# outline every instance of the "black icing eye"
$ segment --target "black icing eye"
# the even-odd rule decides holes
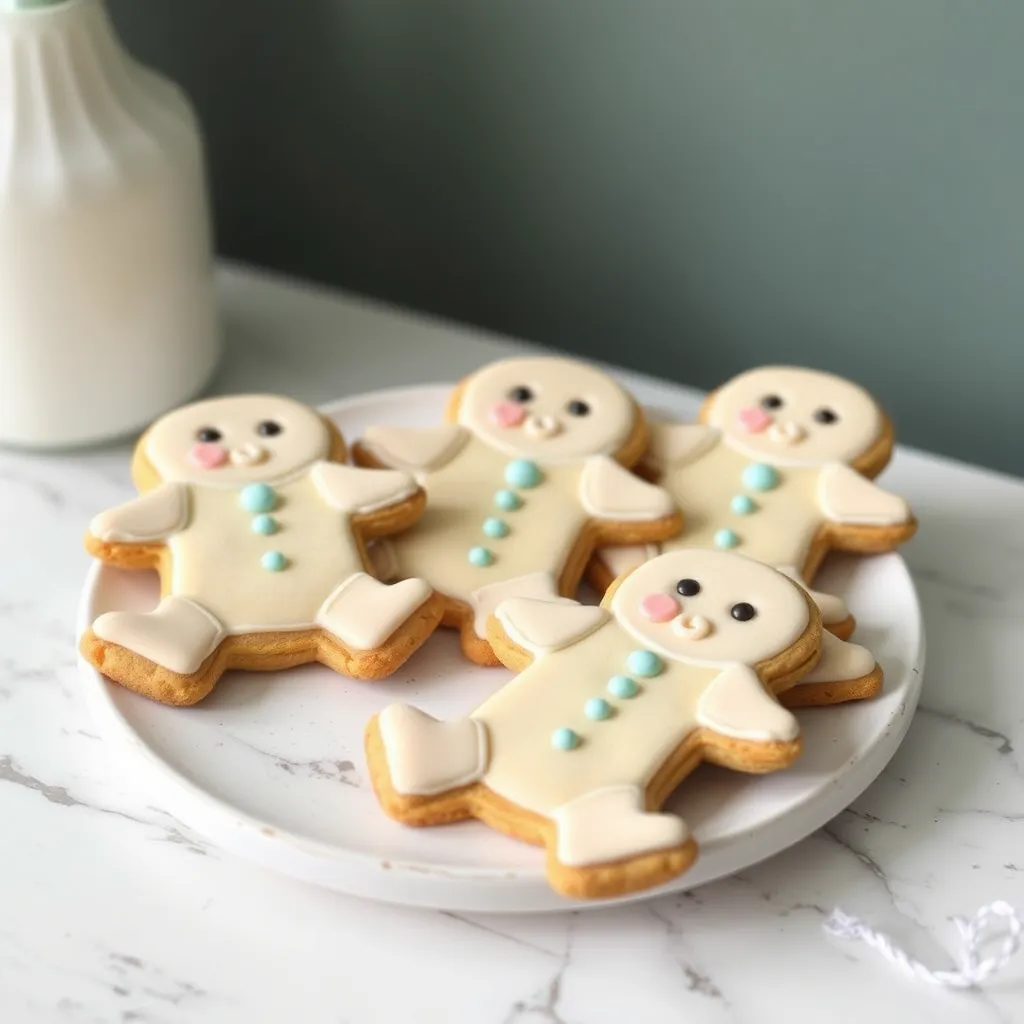
[[[508,391],[508,397],[511,401],[522,404],[531,401],[534,397],[534,393],[529,387],[523,386],[517,386]]]
[[[769,394],[761,398],[760,404],[763,408],[773,410],[781,408],[784,404],[782,398],[774,394]]]
[[[835,423],[839,417],[831,408],[823,407],[814,412],[813,417],[816,422],[827,425]]]
[[[676,587],[677,593],[685,597],[694,597],[701,591],[701,585],[695,579],[689,578],[678,580]]]
[[[270,437],[275,436],[281,433],[283,429],[279,423],[271,420],[266,420],[260,422],[257,426],[256,430],[259,435],[265,437]]]
[[[741,622],[745,622],[754,618],[758,614],[753,605],[744,602],[734,605],[731,609],[731,614],[734,619]]]
[[[569,402],[565,408],[570,415],[580,417],[588,415],[591,410],[589,404],[581,400],[576,399]]]
[[[215,428],[211,427],[203,427],[197,431],[196,436],[197,440],[202,443],[214,443],[221,440],[222,436],[221,432]]]

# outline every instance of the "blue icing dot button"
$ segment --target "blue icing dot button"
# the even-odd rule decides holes
[[[627,660],[627,666],[630,672],[641,677],[652,677],[658,675],[663,669],[663,662],[655,653],[645,650],[632,651]]]
[[[566,727],[562,727],[557,729],[552,733],[551,740],[552,745],[557,749],[567,751],[574,749],[580,744],[580,737],[573,729]]]
[[[744,468],[742,475],[742,482],[744,486],[756,491],[769,491],[778,486],[780,479],[778,471],[771,465],[754,463]]]
[[[514,511],[522,507],[523,502],[522,498],[512,490],[502,489],[495,493],[494,502],[496,507],[504,511]]]
[[[277,503],[277,495],[273,488],[264,483],[253,483],[244,487],[240,494],[240,501],[243,508],[247,511],[254,513],[265,513],[271,511]]]
[[[730,508],[734,514],[743,516],[751,514],[757,510],[757,505],[748,495],[740,494],[733,497],[730,504]]]
[[[731,549],[737,547],[740,542],[739,536],[733,531],[729,529],[720,529],[715,532],[713,540],[716,547],[724,549]]]
[[[261,564],[267,571],[277,572],[281,571],[287,567],[287,558],[279,551],[268,551],[261,556]]]
[[[485,535],[491,538],[503,538],[509,535],[510,529],[507,523],[503,520],[499,518],[489,518],[484,521],[482,528]]]
[[[628,676],[620,675],[615,675],[610,678],[607,684],[607,688],[610,694],[620,699],[628,699],[636,696],[638,689],[636,682]]]
[[[602,698],[596,697],[587,700],[584,706],[584,713],[587,718],[593,720],[598,721],[608,719],[612,712],[612,708],[608,701]]]
[[[468,560],[472,565],[480,567],[490,566],[494,561],[494,554],[490,549],[480,546],[471,547],[468,553]]]
[[[258,514],[253,519],[251,523],[251,528],[253,532],[261,535],[268,536],[277,532],[279,525],[276,519],[272,516],[268,514]]]
[[[528,489],[538,486],[543,481],[543,474],[539,466],[531,460],[525,459],[514,459],[506,466],[505,479],[510,486],[519,488]]]

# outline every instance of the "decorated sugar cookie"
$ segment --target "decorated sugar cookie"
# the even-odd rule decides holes
[[[503,832],[546,847],[549,884],[565,895],[587,898],[609,897],[661,883],[689,868],[697,847],[680,817],[658,811],[677,784],[703,760],[746,772],[765,772],[788,766],[801,750],[797,721],[774,697],[811,668],[819,655],[820,617],[815,605],[797,583],[763,564],[732,553],[684,549],[652,559],[617,584],[599,607],[516,598],[499,605],[489,633],[502,662],[520,673],[467,717],[443,723],[407,705],[390,705],[368,724],[366,739],[371,778],[384,810],[393,818],[412,825],[435,825],[475,817]]]
[[[210,399],[187,406],[162,417],[140,438],[134,455],[133,476],[142,496],[95,516],[85,541],[91,554],[116,566],[159,569],[163,597],[149,613],[118,611],[101,615],[81,639],[82,655],[116,682],[164,703],[186,705],[204,698],[227,668],[277,669],[317,660],[347,675],[374,680],[392,672],[424,642],[440,621],[442,605],[424,581],[412,578],[388,587],[367,573],[362,541],[409,527],[423,511],[425,496],[411,476],[399,471],[375,471],[344,465],[345,445],[335,426],[311,409],[285,397],[254,395]]]
[[[874,400],[860,387],[833,375],[806,369],[771,367],[747,371],[708,397],[699,424],[653,424],[650,449],[645,461],[682,508],[686,527],[680,536],[659,545],[601,550],[589,575],[600,588],[658,552],[684,546],[734,550],[772,565],[809,584],[829,549],[863,553],[890,551],[915,533],[916,523],[905,500],[883,490],[870,481],[888,463],[893,447],[892,425]],[[848,635],[853,623],[840,599],[815,592],[825,625],[841,636]]]
[[[463,653],[480,664],[498,664],[485,636],[488,616],[500,602],[512,597],[552,598],[573,595],[591,553],[598,544],[643,543],[665,539],[678,532],[682,525],[675,503],[664,490],[642,481],[627,471],[641,456],[647,444],[647,426],[636,403],[613,379],[587,364],[561,358],[525,357],[494,363],[474,373],[456,389],[449,405],[447,425],[422,429],[371,427],[353,451],[361,465],[397,468],[413,474],[428,494],[428,509],[413,529],[387,543],[384,553],[389,578],[423,577],[445,598],[445,624],[460,629]]]

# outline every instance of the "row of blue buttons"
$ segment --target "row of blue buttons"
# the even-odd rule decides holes
[[[525,459],[516,459],[507,464],[505,471],[505,481],[511,487],[530,489],[539,485],[543,480],[543,472],[535,462]],[[495,493],[494,501],[497,508],[503,511],[515,511],[523,506],[523,498],[511,489],[501,489]],[[482,526],[483,533],[488,537],[494,539],[501,539],[508,536],[511,531],[509,525],[503,518],[491,517],[485,520]],[[493,550],[485,546],[475,546],[470,548],[467,557],[471,565],[485,567],[494,563],[496,556]]]
[[[659,656],[648,650],[636,650],[627,657],[627,668],[634,675],[644,678],[648,678],[658,675],[665,667]],[[608,692],[620,699],[630,699],[638,694],[638,686],[631,677],[623,675],[614,675],[607,683]],[[581,744],[581,737],[576,731],[568,727],[560,727],[552,732],[551,743],[556,749],[567,751],[573,750]],[[587,700],[584,705],[584,715],[590,720],[604,720],[611,716],[613,708],[605,698],[594,697]]]

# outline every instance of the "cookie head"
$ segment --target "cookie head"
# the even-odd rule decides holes
[[[810,622],[808,603],[803,591],[787,577],[764,564],[736,554],[710,550],[689,549],[667,553],[650,560],[629,574],[616,588],[609,607],[619,622],[644,648],[677,661],[709,665],[740,663],[753,666],[786,650],[806,632]]]
[[[729,446],[757,460],[781,465],[812,466],[834,462],[853,463],[876,444],[885,430],[884,415],[870,395],[857,385],[831,374],[807,369],[779,367],[764,367],[747,372],[729,381],[712,396],[704,413],[704,421],[721,430]]]
[[[327,423],[316,411],[287,397],[259,395],[216,397],[177,409],[158,420],[139,441],[140,453],[160,480],[215,486],[234,486],[292,476],[318,460],[334,456],[335,438]]]
[[[640,413],[632,399],[611,377],[584,363],[556,357],[523,357],[491,364],[471,376],[461,387],[456,415],[457,422],[506,454],[552,463],[570,461],[598,454],[613,456],[631,439]]]

